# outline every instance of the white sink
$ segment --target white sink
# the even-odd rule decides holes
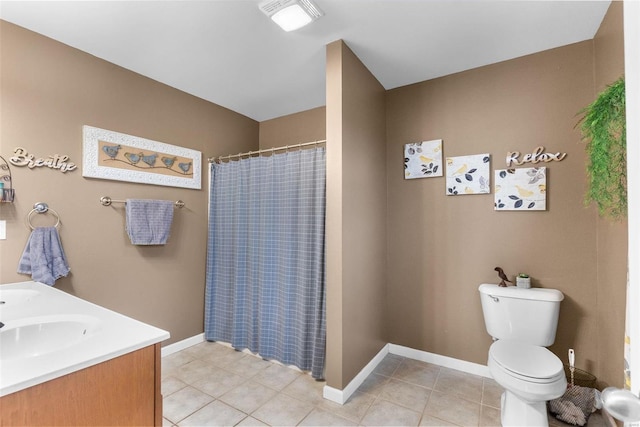
[[[29,358],[43,355],[73,346],[93,335],[99,328],[100,322],[98,318],[84,315],[54,315],[50,316],[44,316],[25,318],[6,323],[0,330],[0,361]]]
[[[31,289],[9,289],[5,290],[0,290],[0,308],[10,306],[12,306],[25,303],[37,297],[41,294],[39,291]]]
[[[0,313],[0,321],[5,325],[0,328],[0,397],[7,395],[118,357],[160,342],[169,337],[169,333],[76,297],[70,294],[38,282],[28,281],[0,285]]]

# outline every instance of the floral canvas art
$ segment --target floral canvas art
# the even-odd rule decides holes
[[[418,143],[413,143],[405,144],[404,149],[404,161],[405,179],[410,179],[434,177],[443,176],[442,157],[442,140],[433,140],[431,141],[425,141]]]
[[[495,210],[546,210],[546,191],[547,187],[546,178],[546,167],[538,167],[536,168],[526,168],[495,170]]]
[[[470,194],[485,194],[490,192],[490,154],[486,154],[452,157],[446,157],[446,194],[452,196]]]

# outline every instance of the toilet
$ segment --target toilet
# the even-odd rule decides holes
[[[486,329],[495,341],[489,348],[488,361],[489,370],[495,381],[505,389],[501,399],[501,422],[503,426],[548,426],[546,402],[564,395],[567,385],[562,361],[546,348],[555,342],[560,304],[564,297],[560,291],[554,289],[503,287],[493,284],[481,284],[479,288]]]

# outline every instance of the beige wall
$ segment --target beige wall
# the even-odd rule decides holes
[[[623,362],[625,315],[628,233],[627,220],[615,223],[598,217],[597,224],[598,259],[597,304],[598,329],[597,334],[598,338],[594,343],[597,347],[598,354],[596,370],[603,386],[611,385],[619,387],[623,386]],[[594,39],[594,74],[595,78],[594,99],[600,91],[624,74],[623,2],[612,2],[610,7]]]
[[[386,343],[384,306],[386,278],[386,205],[385,140],[385,93],[383,88],[347,46],[341,40],[327,45],[327,301],[327,384],[342,390]]]
[[[585,42],[389,91],[385,94],[380,86],[342,41],[327,46],[327,106],[259,123],[0,20],[0,154],[7,159],[18,145],[39,156],[64,153],[81,166],[81,126],[86,124],[200,150],[203,158],[328,138],[328,333],[327,376],[330,386],[342,389],[387,341],[483,364],[490,341],[484,329],[476,285],[497,279],[492,267],[500,264],[511,275],[526,269],[539,286],[558,288],[565,293],[555,351],[565,361],[567,347],[576,348],[578,366],[596,373],[603,384],[620,385],[626,268],[626,223],[614,224],[598,219],[594,209],[583,207],[585,151],[575,127],[578,111],[594,99],[595,94],[622,73],[622,6],[614,1],[594,41]],[[8,221],[8,239],[0,241],[0,283],[28,279],[14,272],[29,232],[23,221],[35,201],[44,201],[59,212],[63,223],[60,233],[72,268],[72,276],[59,281],[56,287],[171,331],[173,342],[202,332],[207,215],[206,164],[203,160],[203,191],[82,178],[80,170],[65,174],[47,169],[12,168],[18,200],[12,205],[0,205],[0,219]],[[549,165],[548,212],[493,212],[493,195],[445,197],[443,178],[404,181],[402,167],[403,144],[443,137],[445,156],[491,152],[493,169],[502,168],[507,150],[529,151],[538,145],[569,153],[565,161]],[[170,243],[163,248],[131,247],[124,232],[123,207],[103,208],[97,201],[102,194],[117,198],[142,197],[185,200],[188,208],[176,212]]]
[[[260,149],[279,147],[314,141],[318,141],[326,139],[326,107],[317,108],[281,117],[260,122],[259,139],[259,143]]]
[[[207,222],[207,157],[257,149],[259,124],[236,113],[174,89],[4,21],[0,21],[1,72],[0,77],[0,154],[8,160],[16,147],[23,147],[40,158],[56,153],[68,155],[80,168],[64,174],[47,168],[32,169],[12,167],[16,203],[0,205],[0,219],[7,221],[7,239],[0,241],[0,283],[29,280],[28,276],[16,274],[17,264],[29,234],[24,219],[36,201],[46,202],[59,213],[62,223],[60,234],[72,271],[69,277],[58,280],[56,287],[104,306],[170,331],[171,343],[203,332],[203,315]],[[203,189],[197,190],[82,178],[82,128],[85,124],[197,150],[203,152]],[[133,198],[183,199],[187,207],[175,213],[169,244],[159,247],[131,246],[124,230],[124,206],[103,207],[98,201],[104,194],[118,199]]]
[[[391,342],[485,365],[491,339],[485,330],[477,287],[483,282],[498,283],[494,266],[502,266],[511,278],[522,270],[532,275],[534,286],[557,288],[565,294],[556,343],[551,349],[564,361],[569,347],[576,349],[577,366],[592,369],[597,359],[598,317],[596,216],[593,209],[583,207],[585,156],[579,133],[575,128],[577,112],[591,101],[593,96],[593,43],[588,41],[389,91],[387,95],[388,253],[388,311]],[[492,170],[505,168],[505,157],[508,151],[530,152],[541,144],[554,153],[559,151],[568,153],[565,161],[548,164],[548,195],[546,212],[494,212],[494,195],[445,196],[445,178],[403,180],[403,144],[443,138],[445,157],[491,152]]]

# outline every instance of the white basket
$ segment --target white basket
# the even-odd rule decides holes
[[[531,288],[531,279],[529,276],[528,278],[516,277],[516,284],[518,288],[527,288],[525,289]]]

